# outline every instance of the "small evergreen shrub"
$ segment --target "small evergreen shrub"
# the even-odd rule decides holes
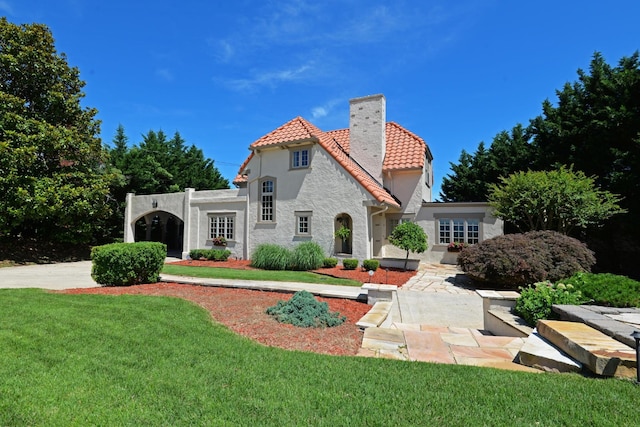
[[[206,250],[205,255],[207,259],[207,260],[218,261],[226,261],[231,254],[231,251],[224,249],[208,249],[210,250]]]
[[[91,277],[99,284],[109,286],[126,286],[157,282],[167,254],[166,245],[158,242],[138,242],[136,243],[114,243],[95,247],[91,249],[92,269]]]
[[[315,270],[321,267],[325,258],[323,250],[317,243],[309,241],[301,243],[294,248],[292,258],[292,263],[293,269],[302,271]]]
[[[535,327],[539,319],[556,319],[557,315],[552,310],[552,305],[557,304],[561,304],[578,305],[588,301],[577,288],[570,284],[566,285],[562,283],[554,284],[548,281],[536,283],[526,288],[521,288],[519,297],[514,308],[514,313],[521,317],[530,325]]]
[[[216,261],[226,261],[229,257],[231,255],[231,251],[224,249],[194,249],[189,252],[189,257],[194,260],[200,260],[202,259]]]
[[[252,256],[251,261],[251,265],[256,268],[267,270],[286,270],[290,268],[292,263],[292,254],[290,250],[281,246],[273,244],[262,244],[257,247]]]
[[[568,277],[579,271],[589,271],[595,263],[593,252],[588,249],[585,244],[573,238],[551,231],[537,231],[521,234],[510,234],[496,237],[464,249],[458,256],[458,264],[465,273],[474,280],[489,283],[506,288],[514,289],[544,280],[555,281]]]
[[[367,259],[363,261],[362,266],[363,264],[363,269],[367,271],[375,271],[378,269],[379,265],[379,260],[369,259]]]
[[[326,268],[332,268],[336,267],[338,263],[338,260],[339,259],[330,257],[331,258],[325,258],[323,261],[323,267]]]
[[[345,259],[342,261],[344,269],[349,270],[354,270],[357,268],[358,264],[358,260],[356,259]]]
[[[206,259],[205,251],[207,251],[204,249],[192,249],[189,253],[189,257],[190,259],[195,260]]]
[[[274,306],[267,308],[266,313],[275,317],[278,322],[290,324],[301,327],[331,327],[338,326],[346,320],[346,316],[342,316],[337,312],[330,313],[327,303],[316,300],[312,294],[306,291],[300,291],[295,293],[289,301],[280,301]]]
[[[584,296],[594,302],[592,304],[615,307],[640,307],[640,282],[627,277],[608,273],[597,274],[585,273],[578,273],[563,281],[566,284],[571,284],[581,291]]]

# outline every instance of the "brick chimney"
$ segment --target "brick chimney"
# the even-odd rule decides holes
[[[350,134],[350,155],[356,161],[368,172],[381,183],[383,182],[382,167],[385,155],[386,147],[386,138],[385,134],[386,120],[386,101],[384,95],[380,94],[358,98],[350,99],[350,120],[349,124]]]

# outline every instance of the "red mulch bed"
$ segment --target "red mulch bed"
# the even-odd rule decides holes
[[[328,298],[317,298],[328,303],[331,312],[336,311],[347,317],[345,323],[335,328],[302,328],[280,323],[264,312],[267,308],[274,305],[280,300],[287,300],[293,295],[284,293],[198,286],[170,283],[157,283],[127,287],[109,287],[67,290],[63,292],[77,294],[98,294],[111,295],[134,294],[169,296],[184,298],[197,304],[208,310],[214,319],[235,332],[265,345],[291,350],[297,350],[336,355],[355,355],[361,346],[362,334],[355,324],[371,308],[366,304],[350,300]],[[362,282],[383,283],[401,286],[410,278],[415,275],[414,271],[389,270],[378,269],[370,279],[368,272],[360,268],[355,270],[345,270],[341,266],[333,268],[323,268],[314,272],[341,278],[353,279]],[[252,269],[249,260],[229,260],[224,262],[187,260],[173,263],[179,265],[217,267],[241,269]]]
[[[358,268],[354,270],[345,270],[341,265],[333,268],[322,268],[314,271],[314,272],[339,278],[352,279],[365,283],[369,282],[395,285],[401,286],[417,273],[414,271],[406,271],[391,268],[385,269],[380,268],[375,271],[373,276],[369,277],[368,271]],[[172,263],[176,265],[195,266],[218,267],[241,269],[252,269],[248,260],[229,260],[225,261],[211,261],[185,260]]]
[[[354,324],[371,308],[366,304],[350,300],[323,298],[317,299],[327,302],[331,311],[337,311],[348,318],[345,323],[335,328],[302,328],[280,323],[264,312],[267,308],[274,305],[280,300],[287,300],[293,295],[283,293],[187,285],[174,283],[157,283],[127,287],[105,287],[67,290],[62,292],[74,294],[96,294],[111,295],[134,294],[180,297],[191,301],[208,310],[216,321],[227,326],[231,330],[265,345],[291,350],[297,350],[336,355],[355,355],[361,346],[362,334]]]

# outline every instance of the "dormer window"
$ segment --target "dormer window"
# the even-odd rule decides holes
[[[294,149],[290,151],[290,164],[292,169],[308,168],[310,164],[310,148],[301,148],[299,149]]]

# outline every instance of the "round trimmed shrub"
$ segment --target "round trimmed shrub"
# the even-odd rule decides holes
[[[326,302],[319,302],[309,291],[297,291],[288,302],[280,300],[275,306],[267,308],[266,313],[275,317],[279,322],[292,324],[301,327],[331,327],[338,326],[346,320],[346,316],[342,316],[337,312],[329,312],[328,305]]]
[[[379,265],[379,260],[369,259],[363,261],[362,266],[363,264],[363,269],[369,271],[375,271],[378,269]]]
[[[292,263],[293,269],[302,271],[315,270],[321,267],[325,258],[323,250],[317,243],[309,241],[301,243],[294,248],[292,256]]]
[[[331,258],[325,258],[323,261],[323,267],[326,268],[332,268],[336,267],[338,263],[338,260],[339,259],[330,257]]]
[[[158,242],[138,242],[136,243],[115,243],[95,247],[91,249],[92,268],[91,277],[99,284],[109,286],[127,286],[157,282],[167,254],[166,245]]]
[[[356,259],[345,259],[342,261],[344,269],[349,270],[354,270],[357,268],[358,264],[358,260]]]
[[[458,264],[469,277],[477,281],[491,284],[500,287],[512,289],[547,280],[554,282],[572,275],[577,272],[589,271],[595,263],[595,257],[585,244],[575,239],[553,231],[536,231],[520,234],[512,234],[495,237],[464,249],[458,256]]]
[[[285,270],[289,269],[291,265],[292,255],[291,251],[281,246],[273,244],[262,244],[257,247],[252,256],[251,261],[251,265],[256,268],[267,270]]]

